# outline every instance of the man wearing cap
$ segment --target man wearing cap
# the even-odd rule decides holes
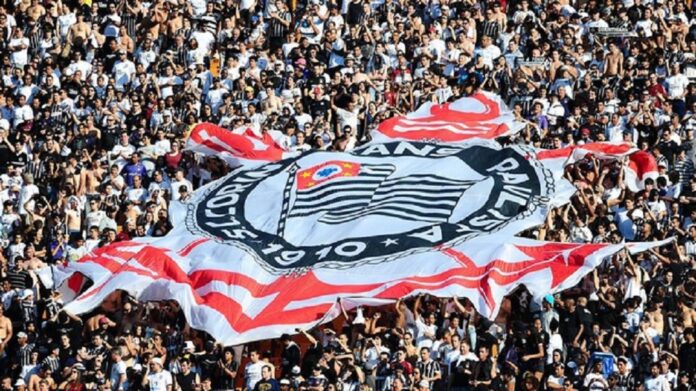
[[[26,384],[24,380],[20,378],[14,384],[15,390],[18,391],[22,391],[26,390]]]
[[[22,331],[17,334],[17,345],[15,356],[15,362],[20,368],[26,365],[31,365],[31,355],[35,345],[28,342],[28,335]]]
[[[150,360],[141,384],[144,386],[149,386],[149,391],[172,391],[173,387],[173,381],[171,373],[168,371],[163,369],[162,359],[159,357],[155,357]]]
[[[125,49],[120,49],[118,53],[119,54],[118,59],[114,64],[113,69],[113,73],[115,80],[116,89],[121,91],[125,90],[126,85],[129,85],[132,80],[136,70],[134,63],[128,59],[127,52]]]

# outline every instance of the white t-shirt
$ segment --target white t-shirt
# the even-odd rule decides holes
[[[245,368],[245,381],[247,389],[252,390],[255,388],[256,383],[262,379],[261,373],[263,367],[267,364],[261,361],[256,362],[258,363],[249,362]]]
[[[158,82],[160,85],[165,84],[171,84],[172,86],[168,86],[160,88],[160,92],[163,100],[172,95],[173,95],[173,85],[180,85],[184,84],[182,80],[179,76],[174,75],[170,77],[163,76],[158,78]]]
[[[128,60],[124,61],[118,61],[113,67],[113,71],[117,89],[123,89],[125,85],[130,82],[131,76],[135,73],[136,69],[134,63]]]
[[[679,75],[674,75],[666,79],[666,83],[669,97],[671,99],[681,99],[685,93],[686,89],[690,83],[689,78],[682,74],[677,74]]]
[[[352,129],[357,131],[358,123],[358,109],[352,112],[341,108],[337,108],[336,114],[338,121],[339,127],[342,131],[345,126],[351,126]]]
[[[24,204],[34,196],[34,195],[39,194],[39,190],[37,186],[33,184],[27,184],[21,188],[20,192],[19,203],[19,213],[22,215],[26,214],[26,210],[24,208]],[[29,205],[31,208],[33,205],[33,201]]]
[[[429,326],[424,323],[420,317],[416,319],[416,325],[418,337],[416,338],[417,346],[419,350],[424,347],[431,348],[433,344],[433,339],[430,337],[426,337],[424,333],[428,333],[434,336],[437,330],[437,326],[433,324]]]
[[[660,376],[654,378],[650,378],[646,379],[644,383],[644,387],[645,391],[667,391],[671,389],[668,383],[664,377]]]
[[[150,391],[167,391],[167,386],[171,386],[173,384],[172,377],[171,373],[167,370],[163,370],[158,373],[149,373],[148,378]]]
[[[389,349],[383,346],[378,347],[373,346],[366,350],[365,355],[365,361],[368,366],[372,367],[376,366],[379,362],[380,358],[380,354],[385,352],[389,354]]]
[[[207,31],[195,31],[191,36],[191,38],[195,38],[198,43],[199,47],[206,51],[210,50],[212,44],[215,40],[215,36],[211,33]]]
[[[123,384],[120,384],[117,388],[121,375],[126,374],[126,370],[127,368],[125,362],[120,361],[117,363],[113,364],[110,374],[110,379],[112,387],[112,390],[116,391],[119,390],[129,390],[127,379]]]
[[[203,0],[188,0],[191,5],[193,12],[194,16],[198,17],[203,15],[206,11],[207,5],[207,1]]]
[[[29,47],[29,38],[14,38],[10,40],[10,46],[26,45],[25,49],[14,51],[10,55],[10,61],[12,61],[12,65],[17,66],[22,66],[27,65],[27,55]]]

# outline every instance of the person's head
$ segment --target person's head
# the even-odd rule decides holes
[[[226,362],[230,362],[233,360],[234,356],[234,352],[232,348],[227,348],[224,350],[224,354],[223,356]]]
[[[421,360],[425,362],[429,361],[430,357],[430,349],[425,347],[423,347],[422,349],[421,347],[420,354]]]
[[[655,362],[650,365],[650,373],[653,378],[654,378],[660,375],[660,367],[659,363]]]
[[[151,372],[158,373],[162,370],[163,366],[162,359],[159,357],[152,357],[149,362],[150,370]]]
[[[111,358],[113,362],[117,362],[121,361],[122,357],[122,353],[120,348],[116,347],[112,349],[111,350]]]
[[[249,356],[250,360],[254,363],[258,362],[260,360],[260,356],[258,351],[256,350],[252,350],[249,354]]]
[[[263,379],[265,380],[269,380],[272,376],[272,370],[270,366],[268,365],[264,365],[266,366],[263,366],[261,373]]]
[[[466,355],[470,352],[471,348],[470,342],[467,338],[463,338],[460,342],[459,349],[461,355]]]

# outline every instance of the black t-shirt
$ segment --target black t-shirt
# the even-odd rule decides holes
[[[178,384],[182,391],[187,391],[194,390],[195,386],[196,374],[193,372],[189,371],[189,373],[185,375],[186,374],[180,373],[176,374],[176,383]],[[233,387],[228,387],[231,388]]]
[[[577,308],[572,312],[564,311],[561,313],[560,324],[560,333],[564,341],[571,343],[575,338],[580,328],[581,320],[578,314]]]
[[[208,378],[212,376],[218,359],[217,355],[211,352],[210,352],[200,356],[200,360],[201,376],[203,378]]]
[[[452,374],[453,378],[452,385],[454,387],[466,387],[469,385],[469,381],[473,372],[473,367],[476,362],[469,360],[463,360],[456,365],[452,369]]]
[[[525,348],[526,354],[530,355],[539,354],[539,344],[541,344],[544,351],[548,343],[549,338],[547,333],[543,331],[539,332],[540,333],[534,332],[531,333],[526,340]]]
[[[311,100],[309,110],[313,118],[324,117],[328,112],[330,108],[330,104],[328,101],[321,99],[323,100]]]
[[[277,391],[279,388],[278,382],[274,379],[270,379],[266,380],[262,379],[262,380],[258,381],[255,386],[254,389],[256,391]]]
[[[283,351],[281,357],[282,363],[281,361],[282,366],[283,374],[288,375],[293,367],[300,364],[301,353],[300,349],[298,345],[293,343],[286,347]]]
[[[7,170],[7,164],[10,159],[11,154],[10,148],[8,144],[4,142],[0,142],[0,172],[6,172]]]
[[[21,152],[13,154],[10,160],[11,163],[16,167],[24,167],[28,163],[29,159],[27,155],[24,151]]]
[[[690,343],[685,342],[680,346],[678,354],[679,360],[681,367],[680,369],[685,371],[692,375],[696,372],[696,342]]]
[[[584,334],[587,336],[590,336],[593,319],[593,315],[586,307],[578,306],[577,307],[576,311],[581,322],[584,327]]]
[[[318,343],[313,346],[310,346],[305,353],[303,359],[302,358],[301,371],[302,375],[306,378],[311,374],[313,367],[317,364],[323,353],[323,348],[321,344]]]

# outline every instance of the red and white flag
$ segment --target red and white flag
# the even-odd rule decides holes
[[[655,179],[658,175],[658,170],[657,163],[653,155],[648,152],[640,150],[631,146],[627,143],[594,142],[581,145],[549,150],[539,150],[537,154],[538,158],[547,162],[548,165],[552,161],[562,161],[564,165],[572,164],[584,158],[588,155],[592,155],[598,159],[611,160],[622,159],[628,157],[627,162],[624,166],[624,182],[630,191],[635,192],[643,189],[645,179],[650,178]]]
[[[553,243],[517,238],[515,234],[543,223],[549,207],[567,202],[575,190],[543,159],[538,159],[533,149],[517,146],[504,148],[491,141],[481,140],[445,145],[405,141],[381,144],[370,144],[347,153],[317,151],[254,168],[243,167],[195,192],[188,205],[175,205],[170,212],[174,229],[166,236],[147,243],[123,242],[100,250],[70,267],[99,279],[65,309],[80,314],[95,308],[114,290],[125,290],[141,301],[177,300],[192,327],[203,329],[227,345],[275,337],[327,321],[339,314],[338,298],[346,306],[383,304],[387,301],[426,292],[438,296],[467,296],[484,316],[495,316],[503,297],[522,283],[537,297],[572,286],[604,258],[622,249],[623,245]],[[662,243],[630,244],[635,252]]]
[[[655,180],[659,175],[657,162],[653,155],[646,151],[639,151],[630,155],[628,163],[625,167],[625,178],[624,180],[629,190],[635,192],[644,188],[644,181],[649,178]]]
[[[267,132],[260,135],[249,128],[242,128],[231,131],[210,123],[201,123],[194,126],[186,145],[186,149],[206,155],[219,157],[233,167],[244,165],[251,166],[277,161],[295,155],[295,153],[286,151],[277,141],[273,134]]]
[[[80,314],[98,306],[113,290],[125,290],[141,301],[177,300],[192,327],[204,330],[227,345],[277,337],[284,333],[293,333],[296,328],[306,329],[331,320],[340,314],[339,297],[346,310],[358,305],[382,305],[392,300],[423,293],[444,297],[468,297],[482,316],[494,318],[504,296],[523,284],[536,297],[570,288],[607,257],[623,249],[624,245],[561,243],[544,242],[513,237],[507,238],[493,236],[472,240],[461,246],[432,248],[427,254],[429,262],[418,262],[419,256],[414,255],[390,262],[366,263],[348,270],[324,267],[290,274],[272,274],[247,256],[229,250],[212,240],[184,242],[171,238],[155,245],[146,245],[106,279],[94,285],[66,307],[68,311]],[[629,243],[630,251],[636,253],[668,242]],[[175,246],[169,250],[160,246]]]
[[[507,107],[499,96],[485,91],[480,91],[470,96],[459,99],[451,103],[440,104],[426,103],[417,110],[404,116],[393,117],[381,123],[372,133],[373,142],[377,143],[398,140],[448,142],[459,142],[475,138],[488,139],[493,139],[514,134],[524,128],[525,124],[515,120],[514,114]]]

